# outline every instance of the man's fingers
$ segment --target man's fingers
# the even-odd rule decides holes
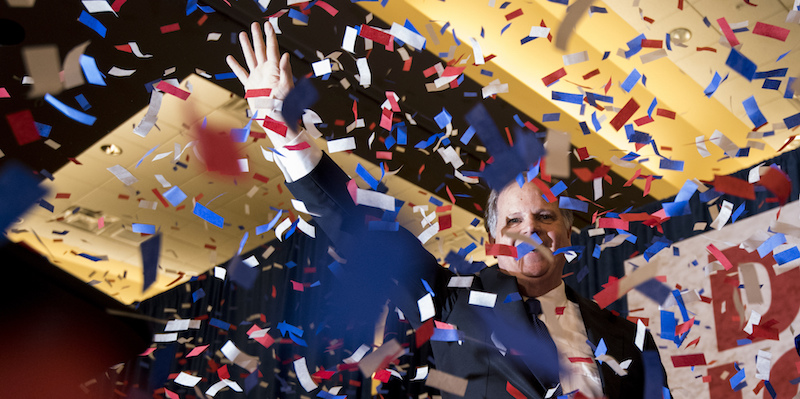
[[[231,54],[226,57],[226,62],[232,71],[237,77],[244,86],[248,77],[248,73],[238,62]]]
[[[277,43],[277,38],[271,23],[267,20],[264,24],[264,28],[266,39],[266,53],[267,59],[271,62],[277,63],[280,57],[278,44]]]
[[[284,53],[280,60],[280,78],[278,87],[285,88],[286,92],[287,92],[292,89],[293,85],[293,76],[289,59],[289,53]]]
[[[240,43],[247,67],[250,71],[254,70],[256,66],[256,62],[254,53],[250,41],[246,32],[240,32],[239,37]]]
[[[265,49],[264,36],[261,30],[260,24],[257,22],[251,23],[251,28],[253,40],[253,50],[254,50],[257,63],[259,65],[267,61]]]

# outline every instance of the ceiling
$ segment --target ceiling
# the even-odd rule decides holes
[[[442,182],[457,195],[455,206],[438,214],[452,216],[452,226],[425,244],[438,258],[475,242],[474,260],[483,260],[482,225],[472,226],[487,187],[461,183],[436,154],[413,149],[414,139],[441,132],[431,119],[444,107],[454,116],[452,142],[467,164],[460,171],[475,171],[489,158],[476,139],[464,146],[458,141],[468,126],[460,117],[479,101],[464,96],[498,79],[510,87],[495,100],[483,100],[500,126],[513,126],[511,115],[570,134],[573,148],[584,148],[596,159],[580,162],[572,156],[572,167],[596,168],[600,163],[611,165],[614,182],[591,210],[621,209],[674,195],[687,179],[713,180],[714,175],[727,174],[772,158],[794,132],[781,126],[783,119],[800,112],[799,100],[783,98],[789,77],[798,75],[800,38],[796,24],[784,22],[793,1],[762,0],[755,7],[740,1],[705,0],[686,2],[680,11],[676,1],[596,1],[592,4],[608,11],[580,18],[563,51],[543,37],[523,44],[519,41],[543,21],[557,37],[568,8],[559,2],[538,2],[452,1],[393,0],[382,3],[329,1],[340,13],[336,16],[313,6],[307,27],[286,15],[280,17],[282,49],[306,55],[292,60],[298,75],[308,73],[315,56],[332,58],[341,45],[343,26],[366,23],[385,28],[408,19],[427,39],[428,55],[410,50],[414,68],[404,76],[399,55],[376,46],[369,58],[375,82],[371,88],[358,87],[353,56],[338,56],[343,66],[329,81],[315,80],[318,87],[341,92],[342,101],[320,100],[323,133],[330,138],[355,137],[359,148],[353,154],[337,153],[334,157],[352,177],[359,162],[376,178],[382,174],[375,154],[387,132],[368,126],[379,119],[379,106],[389,89],[402,96],[400,118],[417,122],[406,147],[394,146],[385,167],[400,174],[384,178],[390,194],[409,203],[433,205],[430,198],[451,204]],[[245,252],[276,238],[273,230],[256,237],[254,227],[266,224],[278,213],[273,209],[294,210],[279,171],[261,152],[269,142],[250,139],[241,145],[242,158],[249,159],[249,171],[231,179],[208,173],[190,145],[175,162],[175,145],[183,150],[205,117],[210,125],[241,129],[248,121],[238,82],[200,76],[227,73],[223,55],[240,51],[229,39],[247,22],[287,8],[274,3],[262,14],[254,2],[237,2],[231,9],[224,2],[207,1],[219,11],[203,18],[203,12],[185,13],[184,5],[124,3],[118,14],[93,14],[110,29],[105,40],[74,20],[82,11],[80,4],[57,10],[40,2],[31,8],[3,8],[3,16],[25,28],[26,38],[20,43],[0,46],[0,53],[8,62],[0,82],[12,98],[0,99],[3,114],[30,108],[36,121],[54,126],[50,138],[59,148],[41,141],[19,146],[6,124],[0,139],[1,163],[15,157],[35,171],[52,171],[54,180],[44,179],[53,212],[36,206],[9,230],[9,238],[25,241],[74,274],[127,304],[164,290],[235,255],[246,232]],[[86,112],[99,117],[92,128],[71,122],[37,98],[26,98],[31,86],[20,84],[26,70],[21,58],[22,49],[41,44],[55,43],[62,60],[69,50],[90,39],[86,54],[95,57],[104,74],[113,66],[137,70],[130,78],[106,77],[108,87],[84,85],[57,97],[76,108],[73,96],[84,93],[94,106]],[[748,81],[725,65],[729,51],[716,21],[723,16],[731,24],[747,21],[750,32],[757,21],[790,29],[786,42],[746,32],[737,33],[741,53],[756,63],[759,71],[789,68],[778,90],[761,89],[762,80]],[[683,171],[662,169],[652,146],[638,149],[608,123],[632,97],[641,107],[630,120],[642,118],[655,97],[659,108],[677,113],[675,120],[653,114],[654,121],[635,128],[652,136],[661,156],[684,162]],[[178,78],[181,89],[192,92],[185,101],[165,94],[155,129],[143,139],[131,132],[146,112],[149,96],[142,86],[159,78]],[[163,234],[160,274],[154,286],[142,294],[139,243],[148,237],[129,231],[132,223],[152,224]],[[680,26],[691,30],[692,38],[683,48],[673,44],[665,57],[644,63],[641,56],[657,50],[649,48],[627,59],[617,53],[640,33],[653,40],[664,40],[667,33]],[[428,94],[424,84],[434,81],[418,73],[435,63],[435,54],[463,69],[468,79],[461,87]],[[102,231],[89,231],[62,223],[58,218],[74,206],[105,213],[107,221]],[[748,157],[727,158],[719,147],[707,142],[710,157],[700,157],[695,142],[700,135],[706,142],[717,129],[741,148],[752,146]],[[552,92],[606,94],[603,88],[610,79],[613,104],[602,103],[604,110],[552,100]],[[752,95],[769,123],[757,131],[775,134],[761,139],[747,139],[754,127],[741,103]],[[152,190],[167,191],[156,174],[189,195],[182,209],[162,204]],[[191,198],[203,195],[198,201],[226,219],[222,230],[191,214]],[[405,207],[398,220],[415,234],[423,232],[422,216]],[[645,197],[643,178],[632,188],[620,188],[638,169],[640,174],[659,176]],[[344,127],[354,121],[349,96],[359,99],[359,116],[366,119],[366,127],[349,132]],[[139,180],[127,187],[106,168],[120,164]],[[135,40],[143,52],[155,55],[143,60],[113,47]],[[634,68],[648,78],[627,92],[619,87]],[[709,99],[703,93],[715,72],[730,76]],[[496,55],[484,65],[475,65],[469,38],[475,38],[484,56]],[[594,200],[591,182],[581,185],[572,174],[570,190]],[[589,60],[565,66],[562,56],[585,51]],[[548,87],[541,79],[563,67],[567,75]],[[122,155],[111,157],[99,149],[109,142],[123,148]],[[641,157],[628,164],[611,159],[636,150]],[[158,29],[179,20],[181,31],[164,34]],[[604,120],[599,130],[592,128],[591,113]],[[366,56],[363,39],[358,40],[356,57]],[[109,259],[95,262],[79,256],[80,252]],[[582,134],[579,122],[588,122],[592,133]],[[559,120],[542,122],[545,114],[557,114]],[[348,78],[352,88],[340,88],[341,78]],[[221,39],[209,40],[208,33],[221,33]],[[375,131],[375,149],[368,144]],[[53,21],[47,30],[38,23]],[[597,76],[582,78],[597,68]],[[139,207],[156,203],[156,210]],[[523,15],[508,16],[520,8]],[[592,215],[580,215],[588,224]],[[254,179],[256,173],[270,180]]]

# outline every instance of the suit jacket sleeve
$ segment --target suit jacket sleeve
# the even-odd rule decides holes
[[[339,277],[340,287],[334,295],[340,295],[345,302],[343,306],[356,306],[371,316],[377,306],[382,307],[387,299],[391,299],[402,311],[415,328],[422,324],[416,301],[428,293],[422,281],[426,281],[434,292],[445,292],[449,274],[423,246],[413,234],[402,228],[395,232],[369,230],[365,220],[372,208],[356,206],[347,189],[347,184],[350,179],[328,155],[324,154],[318,165],[307,175],[296,181],[285,184],[295,197],[303,202],[311,213],[317,214],[315,221],[332,241],[337,250],[348,262],[340,267],[344,273]],[[437,314],[442,307],[438,303],[444,295],[433,296]]]

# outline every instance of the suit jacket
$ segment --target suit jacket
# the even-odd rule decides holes
[[[383,298],[388,297],[397,304],[415,329],[422,326],[417,300],[432,291],[436,320],[455,325],[462,339],[453,342],[431,341],[436,369],[468,380],[466,398],[504,397],[508,383],[529,398],[544,398],[546,389],[537,377],[556,372],[557,359],[543,359],[537,351],[536,335],[521,300],[506,301],[518,292],[516,279],[499,271],[496,267],[485,268],[474,276],[470,287],[452,288],[447,284],[454,275],[449,269],[442,268],[411,233],[403,229],[395,232],[370,230],[363,207],[356,207],[346,187],[349,177],[325,154],[315,169],[303,178],[287,185],[296,198],[304,202],[309,211],[318,215],[317,222],[348,261],[343,267],[349,275],[342,278],[342,296],[353,295],[366,310],[370,303],[384,303]],[[607,365],[598,363],[604,394],[610,398],[642,398],[644,391],[644,371],[641,352],[634,344],[636,325],[615,315],[566,287],[567,299],[578,304],[589,340],[597,346],[602,338],[608,349],[606,353],[620,362],[631,358],[627,376],[619,376]],[[472,290],[496,294],[495,307],[471,306],[469,299]],[[645,349],[658,351],[649,331],[645,340]],[[666,374],[661,367],[661,372],[666,386]],[[442,392],[444,398],[457,396]]]

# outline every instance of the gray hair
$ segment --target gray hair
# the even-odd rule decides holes
[[[494,238],[494,233],[497,223],[497,204],[500,193],[511,184],[517,184],[515,180],[500,191],[492,190],[487,201],[485,212],[485,218],[484,225],[490,238]],[[574,220],[574,213],[569,209],[559,208],[564,223],[567,230],[571,231]],[[563,195],[568,196],[566,189],[562,194]]]

